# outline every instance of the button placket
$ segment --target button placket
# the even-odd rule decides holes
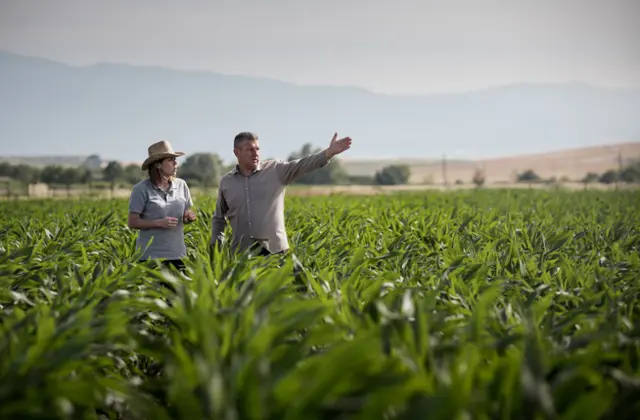
[[[247,210],[249,229],[249,235],[252,239],[253,236],[251,216],[250,196],[249,185],[249,177],[245,177],[245,194],[246,200]]]

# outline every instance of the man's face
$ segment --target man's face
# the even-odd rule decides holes
[[[259,145],[258,141],[254,140],[245,140],[238,146],[240,147],[234,149],[234,153],[238,160],[239,166],[245,169],[251,170],[255,170],[257,168],[259,161]]]

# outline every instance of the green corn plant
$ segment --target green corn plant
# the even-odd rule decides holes
[[[638,191],[488,190],[406,193],[383,196],[286,197],[286,217],[291,246],[289,254],[265,258],[209,247],[210,222],[216,198],[198,197],[198,221],[185,227],[187,273],[138,263],[139,254],[135,247],[136,232],[126,227],[127,200],[30,200],[0,203],[0,418],[59,419],[371,419],[559,419],[640,418],[640,223]]]

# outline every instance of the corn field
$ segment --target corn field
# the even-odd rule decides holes
[[[135,232],[126,227],[127,200],[76,200],[10,201],[0,202],[0,419],[8,419],[518,419],[640,419],[640,192],[478,190],[447,193],[434,192],[362,197],[339,196],[286,199],[287,226],[292,249],[286,256],[255,257],[208,249],[214,198],[197,197],[198,220],[185,228],[189,256],[187,274],[137,263]]]

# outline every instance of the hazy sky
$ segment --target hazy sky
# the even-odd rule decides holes
[[[0,49],[23,54],[45,57],[73,64],[88,64],[105,61],[135,64],[146,64],[185,69],[206,69],[224,73],[267,77],[303,84],[354,85],[385,93],[427,93],[465,90],[516,82],[546,82],[578,80],[609,86],[640,86],[640,0],[505,0],[501,1],[461,0],[324,0],[320,1],[290,0],[212,0],[208,1],[130,0],[93,1],[89,0],[0,0]]]

